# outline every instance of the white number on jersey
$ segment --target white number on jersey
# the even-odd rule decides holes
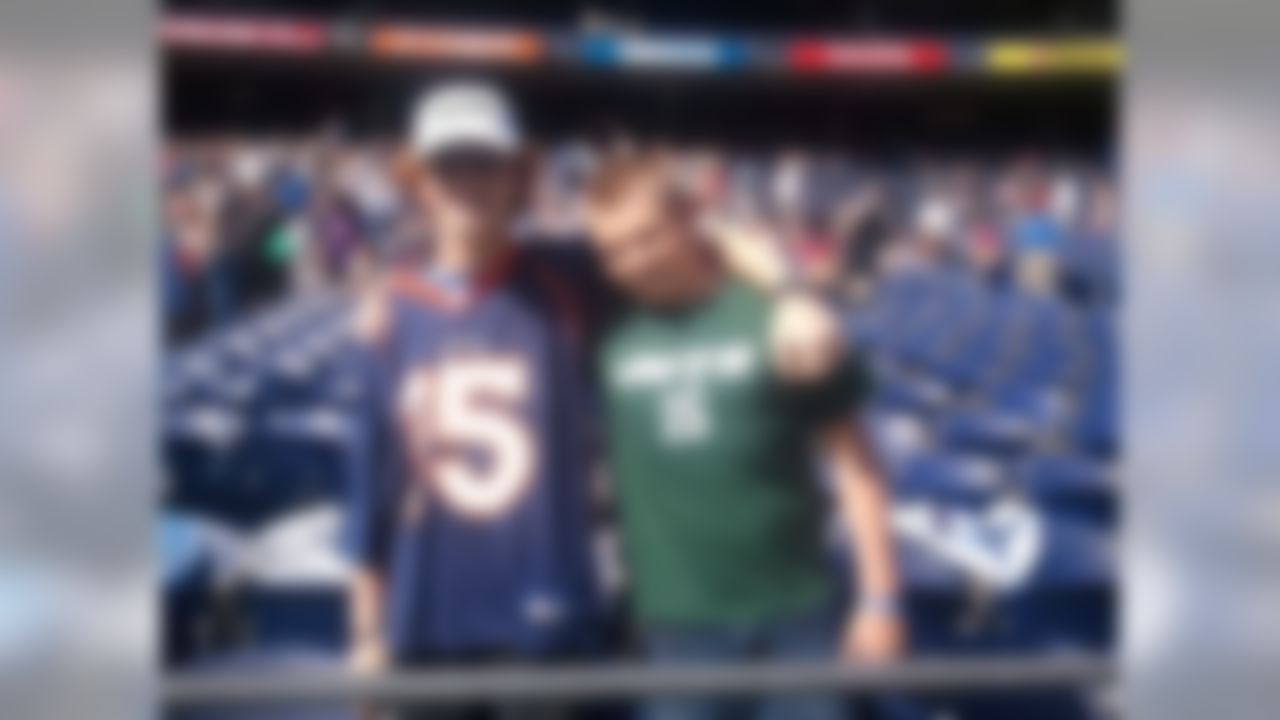
[[[443,501],[459,513],[482,518],[501,516],[522,498],[530,486],[537,459],[537,449],[521,417],[531,390],[527,364],[515,358],[472,356],[445,361],[431,368],[416,371],[408,377],[400,399],[414,458],[426,480],[436,486]],[[484,464],[477,464],[468,458],[473,452],[483,456]]]

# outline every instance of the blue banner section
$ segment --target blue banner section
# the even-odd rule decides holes
[[[576,59],[587,66],[611,68],[666,68],[686,70],[697,69],[721,71],[742,69],[748,64],[749,52],[746,42],[731,38],[715,38],[700,36],[669,36],[639,35],[629,36],[594,34],[581,38],[577,44]]]

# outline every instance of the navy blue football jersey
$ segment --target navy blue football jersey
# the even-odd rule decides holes
[[[358,352],[368,390],[363,408],[364,460],[350,487],[350,541],[357,562],[384,570],[388,594],[387,629],[390,648],[397,657],[482,653],[552,654],[574,651],[591,642],[601,606],[593,574],[588,499],[589,366],[584,354],[589,344],[588,301],[579,294],[593,283],[576,263],[567,263],[546,248],[524,247],[512,251],[467,293],[447,294],[420,272],[397,274],[385,299],[383,330]]]

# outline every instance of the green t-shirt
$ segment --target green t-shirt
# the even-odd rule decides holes
[[[750,624],[809,609],[826,600],[833,589],[822,540],[824,514],[813,461],[813,442],[817,428],[850,414],[867,388],[866,376],[853,357],[827,382],[801,390],[777,380],[765,349],[769,300],[739,282],[727,280],[707,302],[674,314],[632,308],[610,328],[601,353],[601,378],[607,402],[611,468],[617,487],[632,592],[641,618],[650,623],[736,625]]]

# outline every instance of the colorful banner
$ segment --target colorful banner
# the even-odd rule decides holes
[[[931,74],[945,70],[950,60],[946,44],[938,41],[895,41],[873,40],[840,41],[824,40],[798,40],[788,44],[784,51],[784,62],[787,69],[799,73]]]
[[[1123,66],[1121,47],[1112,39],[1093,37],[1042,39],[1012,38],[986,41],[981,38],[813,38],[723,37],[708,35],[604,33],[574,34],[507,28],[494,29],[390,23],[324,22],[304,20],[190,15],[170,15],[159,26],[160,40],[168,47],[191,50],[316,54],[325,53],[365,55],[374,59],[430,62],[523,65],[551,62],[591,68],[723,72],[750,71],[842,75],[919,75],[951,74],[1032,75],[1113,74]]]
[[[162,19],[159,31],[162,41],[168,46],[189,49],[311,54],[325,50],[329,43],[328,31],[324,23],[308,21],[191,16],[179,16]]]
[[[544,54],[545,46],[541,37],[531,32],[512,30],[471,30],[443,27],[384,24],[374,26],[369,35],[368,46],[371,55],[377,58],[406,59],[422,59],[465,62],[481,62],[505,64],[528,64],[538,61]]]
[[[579,41],[577,58],[589,66],[655,69],[706,70],[733,70],[745,66],[747,58],[747,49],[740,41],[693,36],[632,35],[628,36],[590,35]]]
[[[986,43],[983,54],[983,69],[993,74],[1002,75],[1058,74],[1081,74],[1112,73],[1121,68],[1123,58],[1120,46],[1113,41],[1102,39],[1087,40],[1035,41],[995,41]]]

